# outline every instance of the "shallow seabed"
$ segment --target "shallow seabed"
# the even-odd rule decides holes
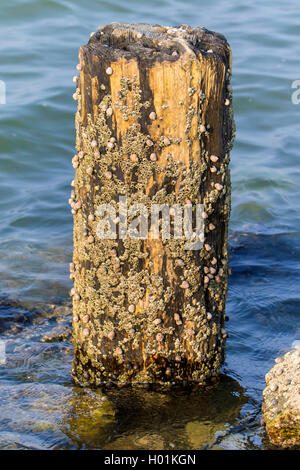
[[[291,104],[292,82],[299,78],[299,30],[297,1],[241,1],[200,3],[195,0],[110,1],[32,0],[2,0],[0,22],[1,79],[6,83],[7,105],[0,105],[0,212],[1,218],[0,237],[0,340],[6,344],[6,363],[0,366],[0,449],[27,449],[153,449],[267,449],[271,447],[260,424],[260,410],[264,376],[276,357],[289,349],[294,341],[300,339],[299,312],[300,237],[299,105]],[[230,239],[232,271],[227,307],[230,337],[227,343],[227,358],[220,384],[207,391],[160,393],[143,390],[102,391],[84,390],[73,386],[70,375],[72,351],[71,342],[41,342],[43,336],[65,331],[70,325],[68,264],[72,254],[72,219],[67,202],[73,173],[71,159],[74,153],[74,114],[76,104],[72,98],[78,48],[98,26],[112,21],[136,22],[143,21],[167,25],[180,24],[200,25],[225,34],[233,50],[233,75],[234,101],[237,136],[231,161],[233,193]]]

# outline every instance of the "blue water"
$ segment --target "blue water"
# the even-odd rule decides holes
[[[271,447],[259,423],[264,376],[276,357],[290,348],[293,341],[300,339],[299,312],[300,237],[299,105],[292,104],[292,82],[299,78],[299,6],[296,0],[230,1],[161,0],[141,1],[2,0],[0,20],[0,79],[6,83],[6,104],[0,105],[0,338],[6,345],[6,364],[0,365],[0,448],[187,448],[262,449]],[[231,157],[232,192],[232,211],[230,229],[230,262],[232,270],[227,307],[230,334],[223,380],[216,390],[190,396],[144,393],[135,395],[105,397],[99,392],[78,389],[73,386],[70,376],[72,349],[68,341],[52,343],[40,342],[45,334],[70,325],[68,264],[72,253],[72,217],[67,203],[73,172],[71,161],[75,149],[73,81],[79,48],[99,26],[113,21],[199,25],[224,34],[230,43],[233,54],[233,72],[234,106],[237,134]]]

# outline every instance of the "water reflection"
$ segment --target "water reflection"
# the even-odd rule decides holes
[[[234,378],[222,375],[220,379],[220,383],[206,390],[193,391],[183,390],[171,390],[167,392],[150,391],[136,388],[113,390],[103,395],[94,396],[87,401],[83,391],[74,393],[68,404],[61,429],[77,448],[126,449],[130,450],[147,449],[191,449],[212,448],[220,432],[228,430],[240,421],[242,407],[249,401],[245,391]]]

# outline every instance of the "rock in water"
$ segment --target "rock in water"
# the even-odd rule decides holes
[[[262,408],[263,418],[270,441],[275,445],[285,448],[300,446],[300,350],[296,349],[287,353],[282,357],[277,359],[275,364],[267,374],[266,379],[267,385],[263,393],[263,403]]]

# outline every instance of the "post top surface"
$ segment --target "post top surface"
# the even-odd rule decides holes
[[[146,55],[146,56],[154,52],[164,59],[169,55],[174,60],[183,55],[194,56],[196,52],[213,56],[216,54],[220,57],[227,56],[230,50],[228,43],[223,35],[208,30],[203,27],[192,27],[188,25],[182,25],[170,27],[166,26],[154,25],[142,23],[132,24],[120,23],[116,22],[104,26],[100,26],[92,36],[88,44],[94,48],[101,47],[108,50],[114,49],[117,56],[124,56],[137,53]]]

